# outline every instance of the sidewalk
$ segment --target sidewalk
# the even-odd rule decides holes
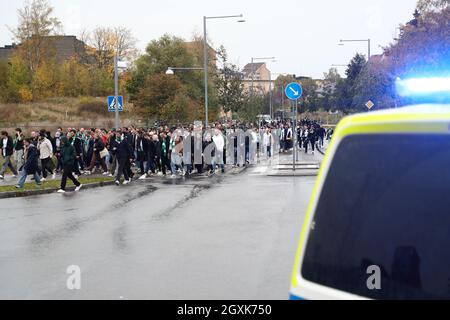
[[[60,182],[62,177],[59,173],[55,179],[46,180],[41,186],[37,186],[31,178],[31,176],[27,177],[26,183],[24,189],[16,189],[18,178],[10,175],[5,175],[5,179],[0,180],[0,199],[6,198],[19,197],[52,193],[59,189]],[[115,178],[99,174],[92,175],[83,175],[78,178],[83,185],[83,189],[87,189],[105,186],[114,185]],[[234,168],[229,165],[225,167],[225,173],[221,174],[220,169],[216,170],[216,175],[236,175],[241,173],[249,167],[236,167]],[[140,175],[136,172],[133,180],[134,182],[143,181],[152,182],[156,180],[161,181],[172,178],[170,173],[165,176],[152,176],[139,181]],[[195,173],[188,177],[184,177],[177,175],[175,179],[195,179],[210,178],[206,171],[201,174]],[[69,191],[73,191],[75,187],[72,182],[68,179],[66,190]],[[134,171],[137,169],[133,167]]]
[[[320,168],[321,163],[323,159],[323,153],[316,149],[313,155],[310,149],[307,154],[303,149],[297,149],[297,158],[295,164],[295,172],[294,167],[293,151],[285,153],[280,153],[279,155],[275,156],[270,165],[270,169],[267,173],[268,176],[289,177],[302,177],[317,176]]]
[[[16,186],[18,182],[18,177],[19,176],[15,177],[11,174],[5,174],[5,178],[0,180],[0,187],[3,186]],[[87,178],[98,179],[103,178],[108,179],[112,179],[111,177],[105,176],[101,174],[95,174],[93,175],[83,175],[79,176],[80,180],[82,178]],[[57,181],[61,181],[62,176],[60,175],[62,174],[57,174],[56,178],[55,179],[51,179],[51,175],[49,174],[47,178],[46,182]],[[30,174],[27,178],[26,183],[34,183],[34,180],[32,180],[32,176]],[[69,179],[68,182],[70,181]]]

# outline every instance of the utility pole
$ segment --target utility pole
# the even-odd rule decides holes
[[[118,100],[119,92],[118,73],[118,58],[117,53],[114,57],[114,71],[115,91],[115,124],[116,130],[119,129],[120,125],[119,110],[119,105]]]
[[[272,121],[273,119],[273,101],[272,79],[270,71],[269,73],[269,91],[270,99],[269,103],[270,115]]]
[[[208,53],[209,53],[207,41],[207,19],[219,19],[238,18],[242,18],[243,16],[241,13],[240,15],[220,16],[203,16],[203,40],[204,68],[203,67],[204,73],[204,84],[205,94],[204,92],[205,98],[205,130],[208,126],[208,117],[209,119],[208,110],[208,103],[209,105],[208,96],[208,67],[209,61],[208,63],[209,58]],[[245,20],[238,20],[239,23],[245,22]]]
[[[203,18],[203,28],[204,34],[203,38],[204,44],[204,53],[203,51],[204,57],[204,92],[205,100],[204,105],[205,103],[205,130],[207,130],[208,124],[208,71],[208,54],[207,33],[207,29],[206,24],[207,18],[205,15]]]

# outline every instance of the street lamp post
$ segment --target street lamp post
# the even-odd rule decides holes
[[[344,45],[345,42],[367,42],[368,46],[368,61],[370,60],[371,54],[371,39],[351,39],[343,40],[341,39],[340,41],[341,45]]]
[[[119,90],[118,79],[118,57],[116,54],[114,57],[114,71],[115,91],[115,126],[116,130],[118,130],[120,126],[119,110],[118,101]]]
[[[207,32],[207,20],[212,19],[217,19],[238,18],[242,18],[243,16],[241,13],[240,15],[218,16],[209,16],[211,17],[205,16],[203,18],[203,27],[204,35],[203,39],[204,49],[204,77],[205,97],[205,130],[208,126],[208,59],[208,55]],[[244,20],[238,20],[238,22],[244,22]]]
[[[115,126],[117,130],[120,126],[119,103],[118,99],[119,95],[119,69],[125,69],[127,68],[123,66],[119,66],[119,57],[117,54],[114,57],[114,85],[115,93],[114,91],[115,113]],[[120,62],[124,62],[125,61],[120,61]]]
[[[204,70],[203,68],[197,67],[168,67],[168,68],[165,73],[167,74],[165,75],[174,75],[174,70]]]

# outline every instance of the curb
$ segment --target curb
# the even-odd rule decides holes
[[[56,188],[54,189],[29,190],[25,191],[18,191],[4,192],[0,193],[0,199],[15,198],[39,195],[55,193],[58,189]],[[106,181],[98,182],[94,183],[84,184],[82,189],[88,189],[106,186],[114,185],[114,181],[110,181]],[[75,190],[75,186],[71,186],[66,188],[66,191],[73,191]]]
[[[239,169],[229,173],[231,175],[236,175],[240,174],[245,171],[246,171],[249,166],[250,165],[245,165],[247,166],[243,166],[236,169]]]

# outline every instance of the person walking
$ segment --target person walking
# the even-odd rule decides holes
[[[110,132],[108,140],[109,150],[110,154],[110,158],[109,177],[113,177],[115,174],[117,166],[117,151],[119,144],[117,141],[116,133],[115,128],[114,130]]]
[[[170,153],[170,138],[165,132],[161,132],[160,136],[161,138],[160,142],[161,148],[161,170],[163,175],[165,176],[167,171],[167,169],[171,170]]]
[[[125,179],[123,183],[125,185],[131,182],[129,174],[129,170],[128,166],[129,166],[133,158],[133,154],[131,146],[128,142],[128,139],[126,139],[122,131],[117,131],[116,134],[117,144],[118,142],[116,153],[116,158],[118,162],[118,169],[115,184],[120,186],[120,180],[123,173]]]
[[[180,175],[184,176],[184,169],[182,164],[183,154],[183,140],[182,136],[175,134],[174,133],[171,143],[170,147],[171,151],[171,170],[172,174],[171,177],[175,179],[177,170],[181,171],[180,172]]]
[[[267,157],[270,158],[272,157],[272,153],[273,137],[271,132],[270,129],[266,129],[266,131],[263,136],[263,142],[264,150],[266,154]]]
[[[11,161],[11,158],[13,154],[13,150],[14,148],[13,144],[13,140],[8,134],[8,132],[2,130],[1,134],[0,147],[4,161],[4,162],[0,170],[0,179],[4,179],[4,175],[5,173],[7,168],[9,167],[12,172],[14,177],[18,176],[17,175],[17,171],[14,167]]]
[[[225,173],[224,158],[224,154],[225,140],[222,132],[218,129],[216,127],[214,135],[212,139],[215,144],[216,148],[215,159],[215,164],[219,166],[221,169],[221,173]]]
[[[74,162],[73,172],[78,176],[81,176],[81,172],[84,168],[82,159],[83,151],[83,143],[80,137],[75,129],[70,129],[72,130],[68,133],[69,141],[74,147],[76,152],[76,158]]]
[[[22,167],[24,163],[24,144],[23,139],[24,139],[21,128],[16,128],[15,131],[15,137],[13,142],[14,148],[14,156],[16,164],[16,168],[20,171],[19,168],[23,168]]]
[[[94,173],[97,163],[98,161],[103,171],[103,175],[109,175],[109,173],[106,164],[105,159],[108,153],[108,151],[99,134],[99,133],[95,132],[93,136],[93,151],[90,165],[87,169],[86,174],[90,174]]]
[[[71,179],[75,186],[76,186],[75,191],[79,191],[83,185],[74,177],[72,172],[76,157],[76,153],[75,149],[72,144],[69,143],[67,137],[63,136],[61,139],[61,162],[63,170],[60,189],[56,192],[61,193],[65,193],[66,184],[67,182],[67,178]]]
[[[47,171],[52,175],[52,179],[56,179],[56,172],[53,171],[52,157],[53,155],[53,147],[51,142],[46,136],[45,130],[41,130],[39,139],[38,144],[39,155],[41,163],[42,173],[42,181],[46,181],[47,177]]]
[[[33,175],[36,184],[39,186],[42,184],[40,176],[38,173],[38,160],[39,158],[36,146],[32,143],[32,139],[27,138],[23,140],[24,146],[24,157],[25,161],[23,166],[20,169],[20,173],[18,183],[16,186],[17,189],[23,189],[26,179],[28,175]]]

